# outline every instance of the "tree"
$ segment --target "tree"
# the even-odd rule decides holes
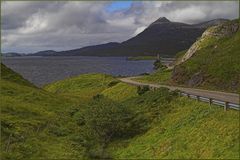
[[[155,70],[159,69],[163,70],[167,68],[166,65],[165,65],[162,63],[160,58],[158,58],[154,63],[154,68]]]
[[[85,147],[87,147],[88,156],[95,158],[110,158],[105,155],[105,150],[108,145],[113,138],[127,137],[131,136],[143,130],[141,127],[141,122],[145,118],[138,118],[134,120],[136,114],[133,110],[126,106],[115,102],[103,97],[99,97],[94,99],[93,101],[87,108],[83,114],[85,127],[84,130]]]

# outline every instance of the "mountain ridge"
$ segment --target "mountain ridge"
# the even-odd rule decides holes
[[[168,56],[173,57],[177,53],[188,48],[195,42],[197,38],[201,36],[204,31],[210,26],[218,25],[229,20],[224,19],[216,19],[196,24],[187,24],[179,22],[173,22],[169,20],[165,17],[161,17],[149,25],[146,29],[137,35],[127,40],[120,43],[116,42],[111,42],[97,45],[87,46],[80,48],[73,49],[62,51],[56,51],[49,53],[47,49],[47,51],[42,51],[30,54],[28,55],[35,56],[114,56],[154,56],[158,54],[162,56]]]

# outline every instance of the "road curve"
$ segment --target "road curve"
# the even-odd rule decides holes
[[[134,78],[138,78],[136,77],[126,77],[124,78],[119,78],[119,80],[123,82],[131,85],[140,86],[148,85],[150,87],[156,88],[165,87],[170,89],[171,90],[175,90],[177,89],[186,93],[191,94],[198,96],[215,99],[218,100],[222,101],[236,104],[240,104],[239,101],[239,94],[230,93],[217,91],[213,91],[200,89],[189,88],[173,86],[164,85],[148,83],[144,83],[135,81]]]

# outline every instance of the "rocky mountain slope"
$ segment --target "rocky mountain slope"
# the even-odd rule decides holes
[[[239,65],[240,57],[239,51],[240,49],[239,45],[240,39],[240,29],[239,19],[237,19],[217,26],[211,27],[204,32],[200,39],[197,40],[189,49],[178,63],[178,64],[174,69],[172,76],[172,80],[179,84],[183,84],[187,85],[191,87],[196,86],[204,87],[210,86],[214,89],[227,90],[236,92],[240,86],[240,63]]]

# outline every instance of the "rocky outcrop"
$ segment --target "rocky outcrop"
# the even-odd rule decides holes
[[[234,92],[239,92],[240,78],[239,52],[240,26],[240,20],[236,19],[218,26],[212,27],[208,29],[202,34],[201,38],[192,45],[184,55],[179,59],[178,64],[174,66],[171,79],[173,84],[177,84],[184,85],[190,87],[203,87],[229,91]]]
[[[207,43],[205,45],[205,42],[212,38],[214,38],[218,39],[231,36],[236,33],[239,29],[240,27],[238,22],[226,22],[226,23],[216,26],[211,27],[205,31],[202,35],[200,39],[199,39],[190,47],[186,53],[178,63],[177,65],[182,63],[184,62],[190,58],[199,50],[204,47]],[[215,45],[214,47],[216,47]]]
[[[192,87],[196,87],[200,85],[204,80],[204,76],[202,72],[197,72],[199,73],[195,73],[187,83],[187,86]]]

